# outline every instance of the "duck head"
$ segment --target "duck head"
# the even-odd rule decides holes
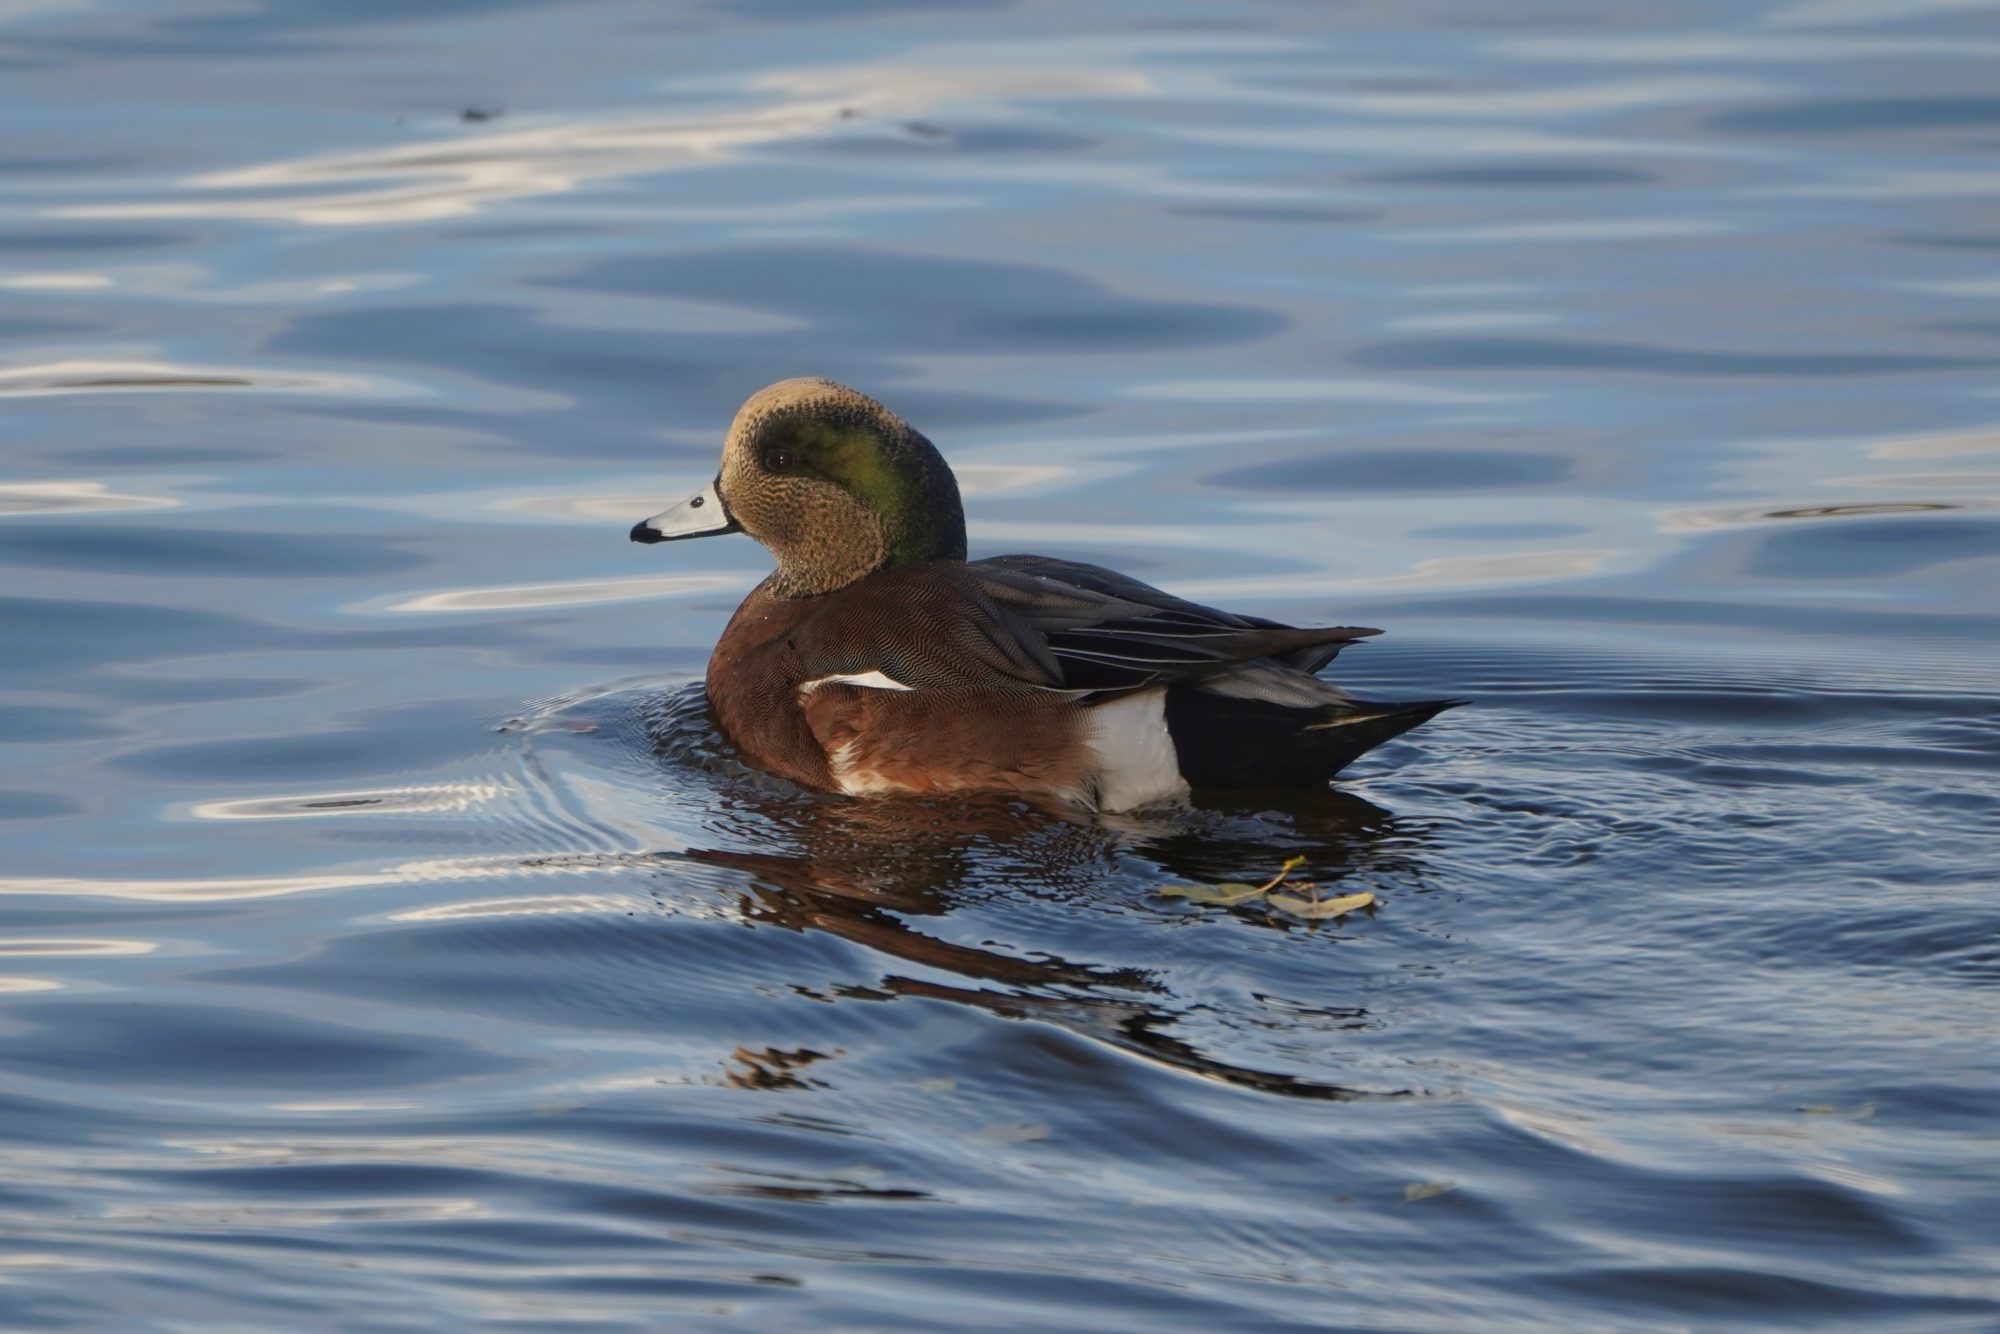
[[[718,477],[705,491],[633,527],[630,539],[644,544],[744,531],[771,551],[779,564],[768,591],[789,598],[831,592],[880,569],[935,560],[964,560],[966,548],[963,514],[955,478],[934,445],[881,403],[829,379],[803,378],[778,382],[756,393],[740,408],[727,435]]]

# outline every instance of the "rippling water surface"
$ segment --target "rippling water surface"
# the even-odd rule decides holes
[[[2000,892],[2000,11],[1968,0],[1117,3],[626,4],[24,3],[0,10],[0,399],[0,1127],[0,1321],[10,1328],[1791,1329],[1991,1330],[2000,1319]],[[840,377],[898,406],[960,467],[976,551],[1032,550],[1112,564],[1184,594],[1273,617],[1387,626],[1344,676],[1380,693],[1477,701],[1370,757],[1328,798],[1091,823],[960,802],[935,808],[816,800],[737,768],[707,729],[697,681],[724,618],[766,564],[747,540],[638,549],[625,529],[710,476],[722,427],[749,390],[797,373]],[[1290,855],[1328,892],[1376,894],[1379,907],[1329,924],[1157,896],[1162,884],[1265,878]]]

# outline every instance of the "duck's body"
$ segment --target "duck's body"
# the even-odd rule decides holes
[[[856,795],[999,791],[1116,811],[1184,798],[1196,789],[1320,786],[1360,753],[1428,719],[1456,701],[1377,704],[1354,699],[1316,675],[1348,642],[1380,632],[1354,627],[1299,629],[1202,607],[1100,567],[1030,555],[966,561],[956,486],[934,447],[879,404],[829,381],[788,381],[757,394],[738,416],[715,487],[632,531],[635,541],[657,541],[747,529],[778,554],[781,568],[748,596],[725,630],[707,669],[708,694],[720,728],[752,764],[810,787]]]

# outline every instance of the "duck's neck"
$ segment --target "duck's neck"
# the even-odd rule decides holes
[[[900,435],[857,452],[847,469],[848,485],[866,504],[870,523],[881,534],[882,566],[901,566],[937,560],[965,560],[966,536],[962,504],[954,475],[933,445],[918,433],[905,427]]]
[[[816,543],[809,537],[779,553],[779,566],[763,587],[773,596],[790,599],[816,596],[835,591],[864,578],[889,563],[880,531],[872,528],[866,538],[850,537],[836,545]]]
[[[965,560],[967,550],[963,515],[952,474],[942,468],[942,491],[935,479],[918,477],[891,494],[871,512],[843,494],[842,513],[817,512],[782,549],[774,549],[779,567],[764,586],[774,597],[793,598],[816,596],[841,589],[882,569],[943,560]]]

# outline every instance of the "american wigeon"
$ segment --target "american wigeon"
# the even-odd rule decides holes
[[[968,562],[963,512],[954,476],[932,443],[879,402],[828,379],[788,379],[750,397],[730,426],[717,479],[695,497],[634,526],[631,540],[650,543],[745,531],[775,554],[778,569],[749,594],[724,631],[707,668],[707,690],[718,725],[751,764],[816,789],[856,794],[986,791],[1051,797],[1111,812],[1186,798],[1193,789],[1319,787],[1357,756],[1460,701],[1378,703],[1359,700],[1314,675],[1352,641],[1380,632],[1356,627],[1300,628],[1196,605],[1099,566],[1017,554]]]

